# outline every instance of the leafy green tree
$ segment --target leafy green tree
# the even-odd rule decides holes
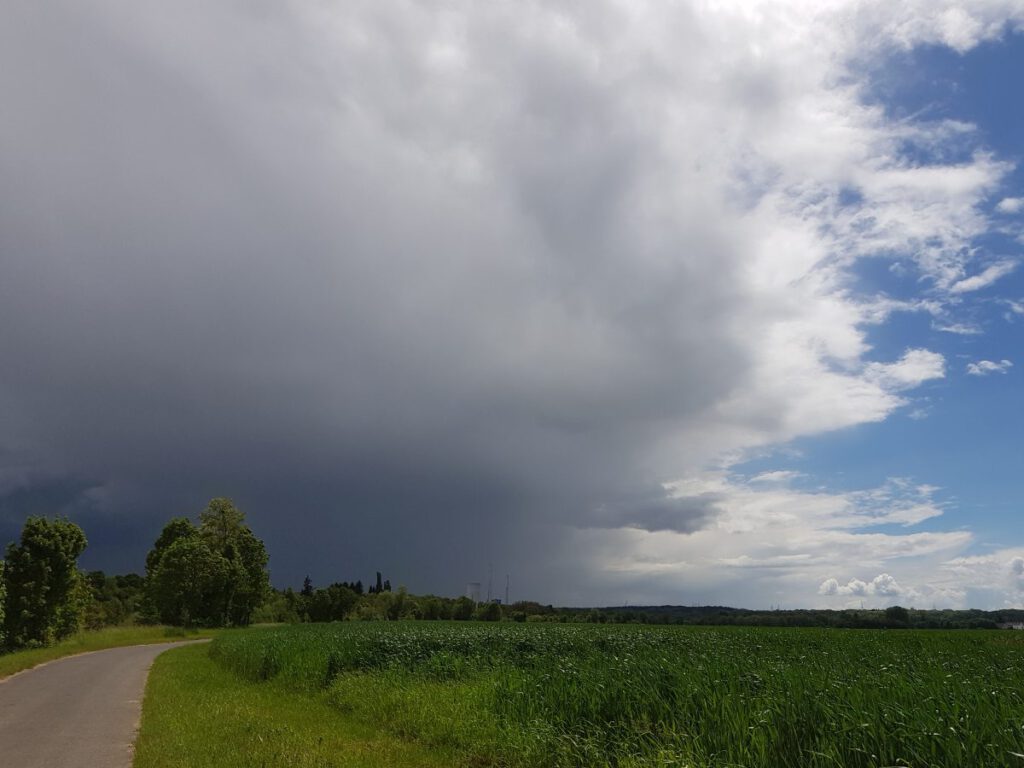
[[[153,623],[160,621],[162,612],[157,605],[157,599],[154,593],[155,585],[155,575],[165,552],[178,541],[199,538],[199,531],[187,517],[174,517],[165,525],[147,556],[145,566],[145,583],[142,602],[140,608],[141,618],[144,622]]]
[[[225,588],[231,570],[230,565],[224,557],[212,551],[203,540],[197,537],[185,537],[177,540],[164,552],[150,580],[148,592],[161,622],[179,626],[204,625],[220,625],[225,621],[221,610]]]
[[[216,497],[209,502],[205,510],[200,513],[200,531],[204,538],[214,551],[222,551],[231,545],[236,539],[240,531],[244,528],[244,515],[234,504],[231,499],[223,497]]]
[[[463,621],[472,619],[475,607],[473,600],[465,596],[460,596],[453,604],[452,608],[451,619],[459,621]]]
[[[444,605],[440,599],[435,596],[426,596],[420,600],[420,615],[423,619],[430,620],[438,620],[444,618]]]
[[[270,587],[267,570],[268,556],[264,545],[244,522],[244,514],[236,508],[230,499],[219,497],[211,500],[206,509],[200,515],[199,533],[210,549],[224,558],[228,565],[220,607],[223,623],[239,626],[249,625],[254,610],[264,601]]]
[[[5,641],[8,647],[47,645],[66,636],[79,629],[89,592],[77,568],[77,559],[87,545],[86,537],[79,526],[65,519],[48,520],[42,517],[30,517],[25,522],[19,544],[10,543],[6,550],[4,611],[3,622]]]
[[[891,624],[904,626],[909,624],[910,618],[909,612],[906,608],[896,605],[885,608],[884,615],[886,620]]]
[[[249,624],[255,611],[270,595],[267,567],[268,557],[264,545],[245,524],[244,515],[228,498],[213,498],[201,514],[198,528],[187,518],[173,518],[164,528],[147,557],[144,613],[153,619],[175,624],[192,623],[241,626]],[[189,595],[175,595],[175,589],[184,589],[186,584],[192,584]]]
[[[482,621],[500,621],[502,616],[501,607],[498,603],[491,601],[492,602],[481,603],[476,610],[475,619]]]
[[[146,558],[145,571],[147,579],[155,573],[162,556],[167,549],[178,540],[199,536],[198,530],[187,517],[177,517],[171,519],[164,527]]]
[[[89,603],[85,617],[85,624],[88,628],[93,629],[130,623],[139,613],[143,595],[144,578],[136,574],[129,574],[108,576],[102,571],[93,571],[85,574],[85,581],[90,590]],[[155,614],[151,620],[156,621]]]
[[[359,598],[350,588],[342,584],[336,583],[324,589],[316,589],[307,603],[307,612],[309,620],[315,622],[341,621],[345,619],[354,608]]]
[[[389,599],[387,606],[387,618],[390,620],[396,620],[406,618],[415,618],[413,613],[414,603],[409,597],[407,590],[404,586],[400,586],[397,593],[391,593],[390,582],[385,582],[386,587],[385,592]]]
[[[252,617],[253,623],[297,623],[301,620],[296,608],[297,604],[296,595],[293,590],[289,588],[283,592],[272,590],[266,600],[254,612]]]

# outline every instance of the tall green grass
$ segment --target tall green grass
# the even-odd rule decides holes
[[[149,675],[139,735],[135,747],[133,768],[450,768],[453,762],[442,752],[411,743],[346,717],[332,706],[324,694],[309,695],[272,684],[250,684],[214,663],[207,655],[205,646],[191,645],[158,656]]]
[[[226,635],[215,640],[210,653],[219,664],[252,681],[273,679],[296,690],[325,692],[336,707],[398,735],[449,749],[467,764],[518,766],[701,766],[881,768],[885,766],[1024,766],[1024,636],[1008,632],[849,631],[805,629],[612,627],[587,625],[379,624],[353,623],[288,627]]]

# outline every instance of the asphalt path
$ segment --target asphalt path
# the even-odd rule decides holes
[[[0,680],[0,767],[5,768],[130,768],[148,670],[159,653],[183,644],[178,642],[116,648],[63,658]]]

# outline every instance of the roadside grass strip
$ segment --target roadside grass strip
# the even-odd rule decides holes
[[[211,660],[206,645],[181,647],[160,655],[151,670],[144,701],[142,720],[134,759],[134,768],[439,768],[455,764],[444,750],[432,750],[357,721],[331,705],[325,695],[291,690],[280,684],[249,682]]]
[[[110,627],[98,630],[80,632],[52,646],[18,651],[0,655],[0,681],[11,675],[66,656],[124,646],[170,642],[178,640],[206,638],[216,635],[214,631],[185,630],[163,626],[126,626],[122,627]]]

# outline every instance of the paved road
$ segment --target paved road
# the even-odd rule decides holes
[[[132,748],[141,710],[141,703],[148,671],[155,657],[164,651],[182,643],[163,643],[151,645],[117,648],[64,658],[0,681],[0,765],[4,768],[131,768]]]

